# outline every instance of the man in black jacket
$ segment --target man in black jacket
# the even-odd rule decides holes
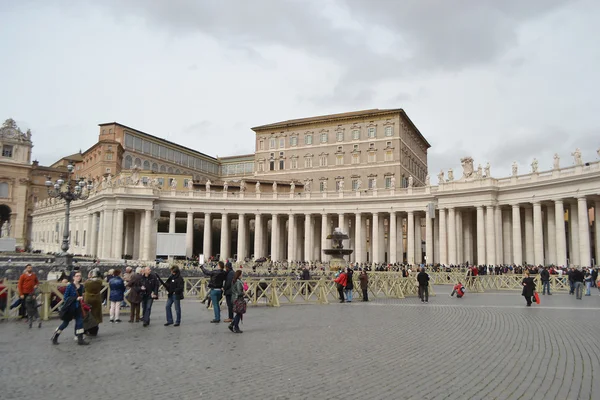
[[[163,285],[166,288],[168,297],[166,305],[166,316],[167,322],[163,325],[167,326],[171,325],[176,327],[180,326],[181,320],[181,309],[180,302],[184,297],[184,281],[180,274],[180,269],[176,266],[171,266],[171,274]],[[176,317],[175,324],[173,325],[172,307],[173,303],[175,305]]]
[[[142,307],[142,316],[143,326],[146,327],[150,324],[150,319],[151,309],[153,304],[153,300],[158,298],[159,283],[156,275],[151,272],[151,268],[147,266],[145,269],[140,281],[140,294],[142,299],[141,303]]]
[[[420,300],[421,299],[422,303],[428,303],[428,293],[429,279],[430,279],[429,275],[425,272],[425,268],[421,268],[421,270],[418,274],[417,276],[417,280],[419,285],[418,290]]]
[[[226,322],[233,322],[233,316],[234,312],[233,312],[232,289],[232,283],[234,275],[234,270],[233,272],[232,264],[228,261],[225,265],[225,270],[227,274],[224,285],[224,293],[228,309],[228,318],[223,321]]]
[[[547,290],[547,295],[551,295],[550,290],[550,274],[547,267],[543,267],[543,269],[540,273],[540,277],[542,284],[543,289],[543,293],[541,294],[545,295]]]
[[[210,294],[214,312],[214,318],[211,323],[220,323],[220,308],[219,304],[223,294],[223,288],[227,275],[226,271],[224,269],[224,263],[219,260],[217,269],[211,271],[207,270],[204,266],[201,266],[201,269],[205,275],[210,276],[209,287],[211,289]]]
[[[580,269],[576,269],[574,268],[572,272],[571,277],[573,279],[575,290],[576,299],[582,300],[583,291],[584,273]]]

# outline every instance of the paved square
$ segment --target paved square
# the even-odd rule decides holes
[[[468,293],[464,299],[448,298],[449,286],[438,286],[429,304],[424,305],[414,298],[399,300],[380,300],[364,303],[249,308],[241,335],[230,334],[225,324],[209,324],[212,313],[196,301],[183,303],[183,322],[181,327],[164,327],[164,302],[154,303],[152,325],[146,329],[139,324],[101,324],[99,337],[86,347],[76,346],[70,326],[61,336],[59,346],[52,346],[49,339],[58,321],[45,322],[42,329],[30,329],[21,322],[0,322],[0,390],[2,399],[29,399],[52,398],[77,399],[155,398],[188,399],[592,399],[600,398],[600,378],[593,379],[600,371],[600,318],[600,298],[597,291],[580,301],[569,295],[542,296],[542,304],[528,308],[517,292]]]

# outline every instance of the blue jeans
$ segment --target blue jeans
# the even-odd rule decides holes
[[[214,312],[214,320],[219,321],[220,321],[220,302],[222,298],[223,292],[221,289],[211,289],[210,294]]]
[[[347,303],[352,301],[352,295],[353,290],[351,289],[345,289],[345,295]]]
[[[242,314],[236,313],[233,319],[233,323],[234,330],[239,330],[239,323],[241,319]]]
[[[144,296],[141,303],[142,307],[142,320],[145,324],[149,324],[150,320],[151,309],[153,304],[153,298],[150,296]]]
[[[571,280],[569,280],[569,284],[570,288],[569,294],[573,294],[575,291],[575,282]]]
[[[175,323],[180,324],[181,320],[181,314],[180,299],[174,294],[173,294],[169,296],[168,297],[166,304],[166,314],[167,322],[173,324],[172,308],[173,303],[175,306],[176,315],[176,319]]]
[[[550,282],[548,281],[542,281],[543,289],[543,294],[547,293],[550,294]]]
[[[591,294],[591,290],[592,282],[586,282],[586,296],[592,295]]]
[[[78,310],[76,313],[75,318],[75,333],[76,335],[85,333],[84,332],[83,327],[83,319],[81,313],[82,312]],[[59,327],[58,326],[58,330],[62,332],[65,328],[66,329],[70,322],[70,321],[66,320],[68,321],[63,321]]]

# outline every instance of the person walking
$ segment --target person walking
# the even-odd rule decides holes
[[[345,301],[344,294],[344,290],[347,283],[347,276],[344,270],[333,280],[336,284],[337,289],[340,301],[340,303],[344,303]]]
[[[244,333],[239,328],[239,322],[243,317],[243,313],[245,313],[245,307],[244,292],[243,283],[241,280],[242,270],[238,269],[234,274],[232,281],[232,295],[234,306],[237,310],[233,319],[230,325],[228,326],[229,330],[235,333]]]
[[[582,300],[583,291],[584,277],[584,273],[579,269],[574,269],[571,275],[572,278],[574,283],[576,299]]]
[[[113,278],[109,282],[110,296],[109,294],[110,308],[109,318],[111,323],[120,323],[120,306],[124,299],[125,285],[124,280],[120,277],[121,271],[120,269],[115,269],[113,272]]]
[[[586,288],[586,292],[585,296],[591,296],[591,289],[593,281],[592,275],[591,275],[590,271],[587,271],[584,279]]]
[[[425,268],[421,268],[420,272],[417,274],[418,290],[419,297],[423,303],[428,303],[428,297],[429,291],[428,289],[430,277],[425,271]]]
[[[547,291],[547,295],[551,295],[550,290],[550,274],[547,267],[543,267],[543,268],[540,273],[540,277],[542,284],[543,290],[542,294],[545,295]]]
[[[78,345],[86,345],[90,344],[83,339],[83,335],[84,331],[83,326],[82,307],[81,302],[83,299],[84,288],[81,282],[82,277],[80,272],[78,272],[73,275],[73,282],[68,285],[65,291],[61,313],[62,322],[58,328],[55,331],[51,339],[52,344],[58,345],[58,339],[62,331],[68,327],[69,323],[72,319],[75,319],[75,334],[77,338]]]
[[[152,273],[151,268],[152,267],[146,266],[140,281],[140,289],[142,312],[142,316],[143,326],[146,327],[150,325],[150,317],[153,301],[158,298],[159,283],[156,275]]]
[[[98,324],[87,331],[90,336],[97,336],[99,329],[99,324],[102,323],[103,318],[102,307],[102,297],[103,281],[101,272],[98,268],[94,268],[90,273],[90,279],[87,280],[84,285],[84,302],[91,307],[91,315]]]
[[[359,275],[359,279],[362,292],[362,300],[363,302],[367,302],[369,301],[368,296],[368,283],[369,279],[366,270],[362,269]]]
[[[232,296],[232,284],[234,277],[234,273],[231,262],[227,262],[225,265],[225,270],[227,274],[226,277],[223,290],[225,297],[228,310],[228,318],[223,321],[232,323],[234,315]]]
[[[348,303],[352,302],[353,288],[354,288],[353,283],[353,272],[351,268],[347,267],[346,270],[346,285],[344,289],[346,301]]]
[[[223,291],[223,286],[226,279],[227,275],[226,271],[224,271],[224,263],[219,260],[217,269],[210,271],[205,268],[204,265],[200,266],[201,269],[204,274],[210,277],[209,285],[211,297],[211,301],[213,306],[214,314],[214,318],[210,323],[220,323],[220,300],[222,299]]]
[[[129,322],[131,323],[140,321],[141,285],[141,274],[143,270],[141,267],[138,267],[133,275],[130,276],[130,280],[127,284],[129,291],[127,298],[131,306],[130,313],[130,317]]]
[[[20,318],[25,319],[26,317],[26,298],[31,295],[33,295],[39,284],[38,276],[33,272],[32,264],[27,264],[23,273],[19,278],[17,287],[19,295],[21,302],[19,310],[19,314]]]
[[[526,268],[525,272],[525,276],[522,281],[523,288],[522,291],[522,296],[524,296],[528,307],[532,305],[532,298],[535,292],[536,286],[534,278],[530,276],[530,272]]]
[[[181,307],[180,302],[184,297],[184,281],[180,274],[179,266],[171,266],[171,274],[163,285],[167,291],[166,316],[167,322],[163,325],[168,326],[172,325],[176,327],[180,326],[181,322]],[[175,306],[176,318],[173,324],[172,308],[173,304]],[[218,308],[218,302],[216,307]]]

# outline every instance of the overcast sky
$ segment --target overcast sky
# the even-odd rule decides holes
[[[598,160],[596,149],[600,148],[600,23],[600,2],[593,0],[317,0],[313,1],[253,0],[127,0],[0,1],[0,75],[1,79],[0,119],[14,118],[21,127],[33,130],[34,158],[47,165],[67,154],[87,149],[97,141],[98,123],[115,121],[217,157],[254,152],[252,127],[287,119],[373,108],[403,108],[432,146],[428,161],[433,183],[440,169],[454,168],[456,178],[461,177],[460,158],[470,154],[477,164],[491,163],[493,177],[509,176],[511,162],[518,161],[520,174],[530,170],[531,159],[538,158],[540,170],[551,169],[553,153],[559,152],[562,166],[573,165],[572,151],[580,146],[585,161]]]

